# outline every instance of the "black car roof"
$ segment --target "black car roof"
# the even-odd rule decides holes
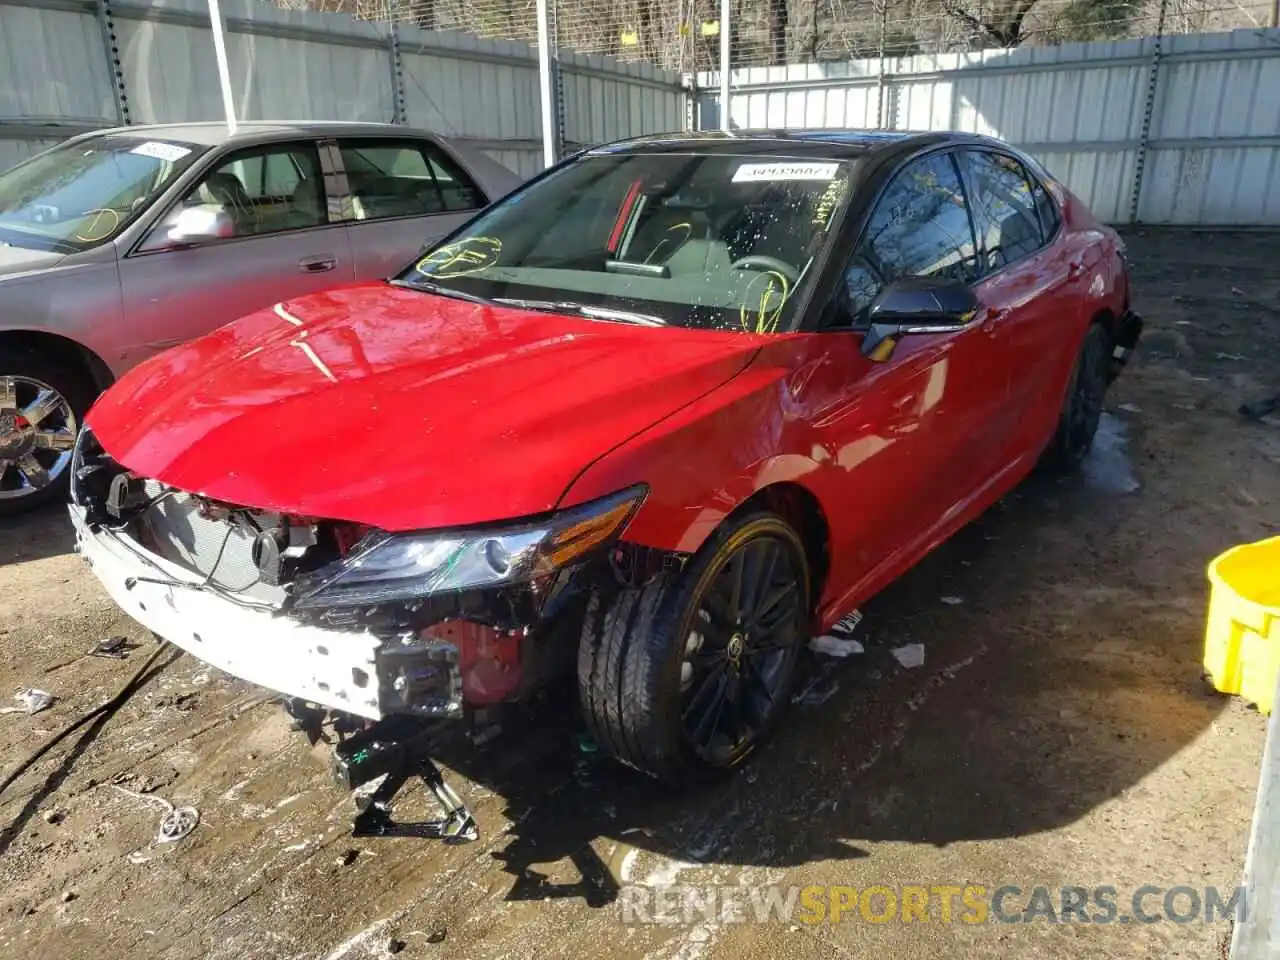
[[[918,132],[860,129],[819,129],[815,130],[745,130],[672,133],[642,136],[592,148],[589,153],[644,153],[689,152],[724,154],[779,154],[833,158],[863,157],[874,154],[907,152],[945,142],[966,143],[983,142],[986,138],[958,132]]]

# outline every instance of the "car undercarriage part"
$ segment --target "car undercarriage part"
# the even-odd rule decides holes
[[[353,826],[353,836],[412,836],[437,838],[449,843],[465,843],[478,839],[478,829],[473,813],[445,781],[439,769],[427,754],[431,742],[440,732],[438,724],[427,724],[409,717],[396,716],[374,723],[338,744],[333,754],[331,771],[335,782],[342,788],[353,791],[380,778],[385,778],[371,793],[357,797],[357,813]],[[398,823],[392,819],[391,806],[396,795],[415,774],[435,797],[445,816],[439,820],[412,824]]]

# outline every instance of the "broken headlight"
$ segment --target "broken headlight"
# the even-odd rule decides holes
[[[297,583],[295,607],[304,608],[362,605],[418,598],[440,593],[502,586],[528,581],[567,566],[620,535],[647,495],[647,488],[642,485],[532,521],[496,527],[403,534],[373,533],[364,538],[346,558],[321,568]]]

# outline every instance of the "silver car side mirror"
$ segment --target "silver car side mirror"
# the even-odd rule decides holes
[[[175,248],[192,246],[205,241],[228,238],[234,235],[234,224],[229,214],[223,208],[206,205],[182,208],[170,217],[165,235],[166,245]]]

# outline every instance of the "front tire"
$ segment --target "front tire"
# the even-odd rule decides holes
[[[96,393],[87,378],[35,354],[0,347],[0,516],[22,513],[66,496],[70,475],[71,452],[79,426]]]
[[[1056,431],[1042,457],[1041,465],[1053,473],[1070,473],[1077,469],[1089,454],[1100,422],[1107,391],[1111,381],[1110,370],[1114,343],[1104,324],[1094,323],[1088,331],[1076,360],[1063,402]]]
[[[757,512],[729,522],[674,576],[656,578],[642,587],[591,597],[579,647],[579,689],[588,726],[602,749],[623,762],[660,779],[678,783],[714,777],[740,766],[772,732],[789,698],[798,654],[806,637],[811,612],[810,573],[803,543],[790,525],[775,513]]]

